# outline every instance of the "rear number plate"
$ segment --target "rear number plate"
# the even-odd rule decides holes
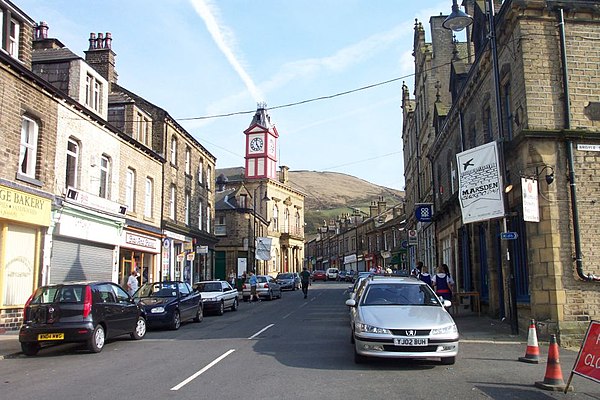
[[[394,341],[394,345],[399,346],[427,346],[428,344],[428,338],[401,338],[399,339],[395,338]]]
[[[45,334],[38,334],[38,339],[39,341],[50,340],[64,340],[64,333],[47,333]]]

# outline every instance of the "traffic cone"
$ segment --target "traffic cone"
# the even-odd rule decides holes
[[[524,362],[528,363],[532,363],[539,364],[540,354],[536,331],[535,322],[532,318],[529,328],[527,344],[526,353],[524,357],[519,357],[518,360]]]
[[[535,386],[545,390],[560,391],[564,391],[566,386],[564,382],[562,372],[559,361],[559,353],[556,339],[556,335],[551,335],[550,346],[549,345],[546,373],[542,382],[535,382]],[[569,386],[568,390],[572,391],[574,387]]]

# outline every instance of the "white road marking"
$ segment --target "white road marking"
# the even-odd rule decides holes
[[[273,324],[271,324],[267,326],[253,335],[248,338],[248,340],[254,339],[256,337],[271,327],[275,325]]]
[[[230,349],[225,353],[200,370],[177,385],[170,389],[172,391],[176,391],[190,382],[215,365],[230,354],[234,352],[236,350],[234,349]]]

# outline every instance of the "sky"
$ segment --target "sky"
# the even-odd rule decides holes
[[[217,159],[217,168],[244,166],[245,140],[244,130],[248,128],[259,103],[265,103],[279,134],[278,165],[288,166],[291,170],[328,171],[349,174],[376,184],[399,190],[404,190],[401,93],[402,83],[406,83],[413,94],[414,59],[412,55],[415,18],[423,23],[429,41],[429,16],[450,13],[452,2],[448,0],[165,0],[11,0],[36,22],[45,21],[49,27],[48,37],[57,39],[83,59],[90,33],[111,32],[119,84],[167,111]]]

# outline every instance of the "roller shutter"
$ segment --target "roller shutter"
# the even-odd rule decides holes
[[[62,238],[54,238],[52,248],[52,254],[50,266],[50,283],[58,283],[72,281],[87,281],[104,280],[108,281],[112,280],[113,253],[114,247],[97,243],[85,242],[70,240]]]

